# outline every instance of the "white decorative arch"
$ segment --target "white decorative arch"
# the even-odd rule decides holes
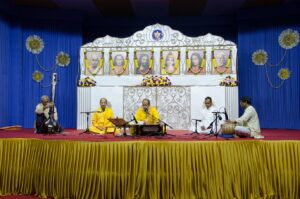
[[[226,40],[219,36],[213,35],[209,33],[203,36],[195,37],[189,37],[181,33],[180,31],[174,30],[168,26],[159,24],[148,26],[142,30],[135,33],[131,36],[126,38],[120,38],[112,37],[108,35],[102,38],[98,38],[92,42],[86,44],[81,47],[84,48],[95,48],[127,48],[134,47],[132,48],[141,47],[174,47],[178,46],[183,47],[195,47],[204,46],[202,47],[219,46],[236,47],[236,44],[230,41]],[[155,40],[153,37],[153,33],[159,29],[163,34],[162,38],[159,40]]]
[[[95,40],[82,46],[80,50],[80,56],[81,74],[84,74],[85,65],[84,64],[84,52],[89,51],[104,51],[104,67],[105,75],[108,75],[109,67],[109,52],[113,51],[124,50],[129,51],[129,65],[130,75],[134,74],[133,60],[134,58],[134,50],[154,50],[154,70],[156,75],[159,75],[160,67],[160,50],[168,50],[172,49],[181,51],[181,74],[184,75],[186,54],[184,53],[188,49],[201,49],[205,48],[207,53],[207,64],[206,62],[207,74],[209,75],[211,71],[211,53],[212,49],[232,49],[232,65],[231,65],[233,73],[236,73],[236,67],[237,47],[235,43],[219,36],[213,35],[209,33],[203,36],[195,37],[190,37],[185,35],[179,31],[173,29],[168,26],[159,24],[148,26],[142,30],[135,33],[131,36],[126,38],[122,38],[112,37],[108,35],[104,37],[95,39]],[[163,35],[160,40],[156,40],[152,37],[155,31],[160,31]],[[96,81],[101,79],[96,76]],[[117,79],[123,79],[122,77]]]

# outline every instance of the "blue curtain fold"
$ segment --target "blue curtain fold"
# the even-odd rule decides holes
[[[282,25],[263,25],[259,26],[251,24],[239,25],[238,42],[238,67],[239,89],[239,96],[251,96],[259,116],[262,128],[275,128],[300,129],[300,97],[299,93],[300,89],[300,45],[288,51],[287,55],[283,62],[279,66],[270,68],[268,70],[270,79],[274,85],[278,85],[282,81],[278,78],[277,74],[280,68],[288,68],[292,73],[290,79],[286,80],[284,84],[281,88],[277,89],[272,88],[269,84],[266,77],[265,68],[261,66],[257,66],[252,63],[252,53],[259,49],[264,49],[268,54],[268,63],[277,64],[283,55],[285,50],[279,46],[278,37],[283,30],[290,28],[300,32],[300,24]]]
[[[70,54],[71,62],[69,66],[65,68],[58,67],[57,70],[59,80],[56,87],[56,99],[55,103],[58,109],[59,119],[62,126],[66,128],[76,128],[76,78],[78,71],[78,65],[79,49],[82,44],[81,28],[80,24],[72,22],[56,21],[34,21],[18,20],[20,21],[8,24],[7,33],[9,32],[7,48],[9,51],[8,56],[10,59],[1,65],[1,71],[5,71],[5,76],[8,87],[2,86],[4,91],[4,99],[8,98],[7,103],[3,100],[3,108],[6,108],[5,114],[1,113],[1,117],[6,119],[0,121],[0,126],[8,125],[19,124],[26,128],[32,128],[34,123],[35,117],[34,111],[36,104],[40,102],[40,97],[45,94],[50,96],[51,92],[51,87],[44,88],[32,80],[32,74],[36,69],[44,73],[44,77],[43,86],[51,85],[51,72],[44,72],[38,65],[33,54],[27,51],[25,44],[27,37],[34,34],[39,36],[44,40],[45,46],[44,50],[39,55],[39,61],[47,68],[54,67],[56,54],[62,51]],[[0,56],[6,56],[1,51]]]
[[[9,114],[9,109],[7,105],[9,100],[8,93],[8,86],[9,88],[8,79],[8,75],[9,71],[7,67],[4,66],[10,66],[10,56],[9,52],[10,40],[10,31],[9,20],[4,16],[0,16],[0,68],[0,89],[1,93],[0,100],[0,124],[8,124]]]

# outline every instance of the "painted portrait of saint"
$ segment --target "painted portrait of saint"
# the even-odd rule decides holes
[[[100,61],[101,60],[103,55],[102,52],[98,51],[89,51],[91,52],[86,52],[86,56],[87,62],[85,62],[85,74],[88,75],[103,75],[103,67],[99,64],[101,64]]]
[[[152,52],[150,51],[137,51],[136,54],[138,62],[138,66],[139,67],[135,66],[135,74],[143,74],[141,75],[152,74],[154,69],[150,68],[150,60],[152,56]]]
[[[128,66],[126,65],[126,61],[127,53],[125,52],[112,52],[111,57],[112,55],[112,62],[114,67],[110,66],[110,74],[113,75],[128,75],[129,71],[128,70]]]
[[[179,62],[177,67],[176,64],[176,63],[179,58],[179,52],[177,51],[164,51],[162,55],[164,59],[164,64],[165,65],[161,66],[161,74],[163,75],[170,74],[175,75],[179,74],[180,70],[179,69]]]
[[[216,62],[216,67],[217,68],[213,67],[213,73],[216,74],[222,73],[227,74],[233,73],[232,72],[231,67],[231,63],[227,69],[226,66],[228,59],[230,55],[230,50],[214,50],[214,55]]]
[[[192,74],[196,75],[197,74],[205,74],[205,63],[202,67],[202,62],[204,55],[204,50],[192,50],[190,51],[189,51],[188,55],[190,62],[190,66],[187,66],[187,72],[188,74]]]

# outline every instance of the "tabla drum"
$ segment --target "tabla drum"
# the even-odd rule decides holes
[[[235,126],[237,125],[229,123],[226,123],[222,125],[221,132],[223,134],[235,134]]]

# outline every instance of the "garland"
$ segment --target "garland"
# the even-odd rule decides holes
[[[161,52],[161,65],[163,69],[164,69],[166,74],[171,75],[178,70],[180,60],[178,58],[176,61],[175,65],[175,69],[171,72],[169,72],[165,70],[166,66],[165,65],[165,61],[162,55],[162,50]],[[178,57],[180,57],[180,51],[178,51]]]
[[[230,47],[230,50],[228,58],[226,63],[225,68],[223,71],[220,71],[217,67],[216,58],[215,60],[214,52],[214,48],[212,51],[212,62],[214,69],[215,70],[220,74],[222,74],[226,72],[226,71],[229,67],[231,63],[231,57],[232,51]]]
[[[91,75],[96,76],[101,69],[102,69],[103,65],[103,51],[101,51],[101,53],[102,55],[97,68],[95,72],[93,72],[90,70],[90,66],[88,62],[88,60],[86,54],[88,52],[84,51],[84,61],[86,70],[91,74]]]
[[[146,72],[144,72],[140,71],[141,74],[143,75],[147,75],[150,71],[152,69],[153,63],[153,58],[152,60],[153,55],[153,51],[152,49],[151,54],[152,52],[149,64],[149,66]],[[137,70],[140,68],[136,54],[136,50],[134,53],[134,63]]]
[[[119,76],[123,74],[126,70],[128,65],[127,53],[126,51],[126,56],[125,61],[123,66],[123,70],[119,73],[118,73],[115,71],[114,71],[115,69],[114,62],[113,64],[112,55],[110,51],[110,61],[109,61],[111,69],[116,73],[115,74]]]
[[[189,72],[193,72],[191,73],[196,74],[200,73],[204,66],[206,62],[206,51],[204,48],[204,53],[200,67],[201,68],[197,71],[196,72],[191,69],[191,62],[188,56],[188,52],[189,52],[187,49],[186,53],[186,58],[187,56],[186,63],[187,67]]]

